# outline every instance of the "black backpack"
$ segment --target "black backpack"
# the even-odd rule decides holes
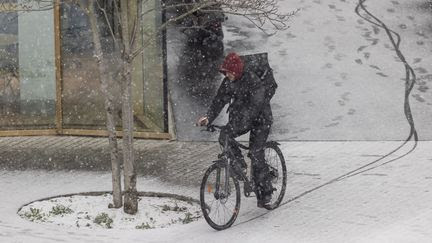
[[[266,91],[266,101],[270,101],[274,95],[278,86],[275,80],[273,75],[273,71],[269,64],[268,59],[268,53],[256,53],[258,54],[245,55],[241,57],[244,62],[246,70],[253,71],[264,83]]]

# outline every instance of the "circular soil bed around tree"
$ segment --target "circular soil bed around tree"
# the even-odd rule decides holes
[[[113,228],[118,229],[149,229],[169,227],[178,224],[187,224],[197,220],[201,217],[201,212],[199,204],[197,200],[191,198],[173,194],[149,192],[139,192],[138,214],[134,215],[130,215],[123,212],[123,208],[117,209],[107,207],[112,201],[112,196],[110,192],[89,192],[83,193],[63,195],[38,200],[25,205],[18,210],[18,214],[23,218],[33,222],[49,225],[57,225],[72,228],[86,228],[91,229],[100,228],[109,229]]]

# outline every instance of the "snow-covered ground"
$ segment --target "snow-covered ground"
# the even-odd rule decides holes
[[[289,12],[299,7],[300,11],[289,23],[290,28],[268,37],[246,20],[240,17],[231,16],[224,24],[225,42],[225,52],[235,51],[244,54],[268,51],[271,64],[280,87],[272,101],[275,120],[272,135],[276,140],[404,140],[408,135],[409,127],[404,114],[405,68],[398,58],[385,31],[372,25],[359,17],[355,12],[359,0],[280,0],[281,12]],[[432,132],[429,128],[432,106],[430,87],[432,80],[432,74],[430,69],[432,45],[432,29],[430,25],[432,18],[432,12],[427,0],[411,0],[373,1],[364,2],[368,10],[401,36],[401,44],[400,49],[417,74],[417,83],[410,97],[415,123],[421,140],[432,139]],[[199,114],[207,109],[196,104],[190,104],[185,94],[173,96],[178,118],[179,139],[192,140],[202,140],[205,135],[189,128]],[[172,90],[174,94],[182,90]]]
[[[16,215],[19,207],[36,199],[68,193],[110,190],[111,175],[105,173],[28,171],[24,172],[0,172],[0,242],[256,242],[432,242],[432,158],[430,154],[432,142],[420,142],[416,150],[401,159],[358,175],[335,181],[334,179],[377,160],[398,146],[401,142],[285,142],[282,147],[292,173],[288,184],[286,197],[281,207],[271,212],[257,208],[254,199],[242,199],[240,215],[232,228],[217,233],[202,219],[192,223],[170,228],[146,230],[69,229],[32,223]],[[275,120],[272,138],[284,140],[404,140],[410,131],[403,112],[404,81],[405,71],[403,65],[395,59],[386,35],[358,17],[354,11],[358,0],[281,0],[282,10],[302,9],[292,21],[291,28],[268,38],[238,18],[231,17],[226,26],[226,51],[234,50],[243,53],[266,51],[270,53],[270,61],[275,70],[280,87],[273,101]],[[431,62],[431,15],[425,0],[374,1],[370,0],[365,2],[368,9],[402,36],[401,50],[417,72],[418,83],[410,97],[416,124],[421,139],[432,139],[432,130],[428,129],[432,103],[429,85],[432,79],[428,69]],[[198,188],[173,185],[149,178],[138,178],[138,190],[173,193],[198,198]],[[203,108],[196,104],[189,106],[187,96],[174,94],[173,107],[182,107],[180,121],[184,129],[192,125],[196,117]],[[372,165],[383,163],[407,152],[412,147],[410,143],[396,153]],[[199,132],[184,130],[193,140],[203,137]]]
[[[430,242],[432,238],[432,166],[430,152],[432,142],[421,142],[416,151],[401,159],[367,172],[328,184],[328,182],[378,159],[398,146],[401,142],[285,142],[282,146],[291,174],[288,184],[286,196],[281,207],[273,211],[256,208],[256,200],[242,198],[240,214],[233,227],[221,232],[216,232],[202,219],[186,225],[178,225],[171,228],[144,230],[88,229],[69,229],[59,226],[33,223],[21,218],[16,212],[20,206],[36,199],[68,193],[110,190],[111,175],[104,173],[76,172],[44,172],[40,171],[14,172],[0,171],[0,195],[4,195],[0,202],[0,242],[186,242],[298,242]],[[138,178],[138,190],[172,193],[198,198],[199,187],[182,187],[147,178]],[[411,148],[408,146],[376,164],[384,163],[406,152]]]
[[[23,218],[36,223],[74,228],[86,228],[91,229],[95,228],[118,229],[148,229],[173,227],[178,224],[186,224],[194,221],[201,217],[201,210],[198,202],[179,200],[173,197],[139,196],[138,211],[135,215],[131,215],[124,213],[123,208],[118,209],[106,207],[112,202],[112,195],[108,193],[95,193],[98,195],[75,195],[61,196],[43,200],[39,200],[26,205],[19,210],[18,214]]]

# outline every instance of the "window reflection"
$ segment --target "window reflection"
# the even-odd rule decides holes
[[[100,89],[100,78],[98,66],[94,54],[93,38],[87,14],[73,1],[60,4],[60,40],[60,60],[61,80],[56,80],[54,28],[54,9],[25,12],[0,12],[0,130],[19,130],[56,129],[56,109],[62,112],[62,129],[106,129],[105,123],[106,117],[104,103],[105,99]],[[161,36],[154,38],[162,21],[160,0],[142,1],[142,8],[138,8],[137,3],[130,5],[130,16],[138,16],[138,9],[157,9],[141,17],[136,42],[146,46],[142,53],[135,58],[132,64],[134,123],[136,132],[166,132],[165,109],[163,49]],[[118,17],[114,16],[114,0],[98,0],[99,6],[106,10],[106,17],[99,9],[97,13],[100,31],[101,42],[105,60],[107,61],[110,80],[108,80],[109,91],[114,93],[116,109],[115,116],[117,127],[121,129],[121,98],[120,81],[121,63],[119,52],[115,47],[112,35],[119,36]],[[61,88],[61,106],[57,106],[56,93]],[[57,81],[61,81],[61,87],[57,86]],[[113,28],[110,30],[107,19]]]
[[[94,56],[93,38],[88,17],[84,11],[76,4],[67,3],[62,5],[61,12],[61,41],[63,77],[63,124],[64,128],[79,129],[105,129],[106,115],[104,105],[104,96],[100,89],[100,78],[99,71],[96,60]],[[100,36],[105,57],[110,66],[108,70],[112,71],[117,69],[112,53],[115,51],[113,41],[102,12],[98,11],[98,18],[101,31]],[[114,72],[109,76],[113,77],[110,81],[110,91],[119,94],[120,90],[117,83],[114,81]],[[120,125],[119,112],[116,115],[118,125]],[[116,105],[118,111],[120,106],[119,100]],[[109,10],[110,6],[106,4],[104,6]]]
[[[8,10],[10,12],[0,12],[0,124],[0,129],[4,130],[25,129],[32,130],[32,129],[55,128],[55,82],[54,59],[54,33],[53,10],[42,11],[20,12],[19,13]]]
[[[144,15],[142,19],[143,37],[143,42],[145,46],[142,57],[143,59],[143,77],[144,81],[143,90],[143,104],[142,111],[149,123],[158,131],[163,132],[165,127],[165,118],[164,116],[165,102],[163,80],[164,79],[163,50],[162,36],[159,31],[159,27],[162,23],[161,6],[159,1],[155,0],[143,1],[143,9],[155,9],[155,11],[151,11]],[[155,34],[157,38],[153,38]]]
[[[6,116],[11,116],[19,114],[19,84],[18,61],[18,25],[17,12],[12,13],[0,13],[0,23],[3,23],[0,27],[0,113],[3,118],[2,123],[3,125],[7,120]]]
[[[86,13],[76,4],[63,4],[61,11],[62,56],[63,106],[63,122],[64,128],[83,129],[105,129],[106,114],[104,107],[104,97],[100,89],[100,78],[99,71],[94,54],[93,38],[89,21]],[[164,126],[163,63],[161,38],[156,38],[133,62],[132,78],[133,82],[133,95],[134,123],[136,131],[163,132]],[[105,59],[109,66],[109,91],[114,93],[114,97],[119,97],[115,101],[116,110],[115,115],[117,127],[121,129],[121,101],[120,97],[121,91],[119,82],[121,69],[118,51],[115,47],[112,35],[119,35],[119,30],[114,13],[113,1],[99,1],[100,6],[106,11],[108,16],[104,16],[102,11],[97,12],[97,17],[101,32],[100,36]],[[161,23],[161,11],[153,11],[142,18],[142,25],[140,30],[144,35],[137,35],[137,43],[146,43],[146,39],[152,39],[156,29]],[[143,8],[160,8],[158,1],[145,1]],[[105,19],[107,18],[113,30],[112,34]],[[138,13],[131,9],[131,16]]]

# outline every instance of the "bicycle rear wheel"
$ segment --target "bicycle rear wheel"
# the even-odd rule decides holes
[[[287,171],[286,167],[285,160],[281,151],[276,142],[270,142],[266,144],[265,151],[265,159],[266,163],[269,167],[272,178],[272,185],[276,190],[273,192],[272,199],[269,204],[264,205],[264,208],[271,210],[277,208],[280,204],[285,194],[287,179]]]
[[[228,188],[226,185],[226,168],[218,165],[214,164],[205,172],[200,189],[200,197],[201,209],[205,219],[211,227],[217,230],[223,230],[230,227],[236,219],[240,209],[240,196],[241,196],[239,183],[231,175],[228,180]]]

